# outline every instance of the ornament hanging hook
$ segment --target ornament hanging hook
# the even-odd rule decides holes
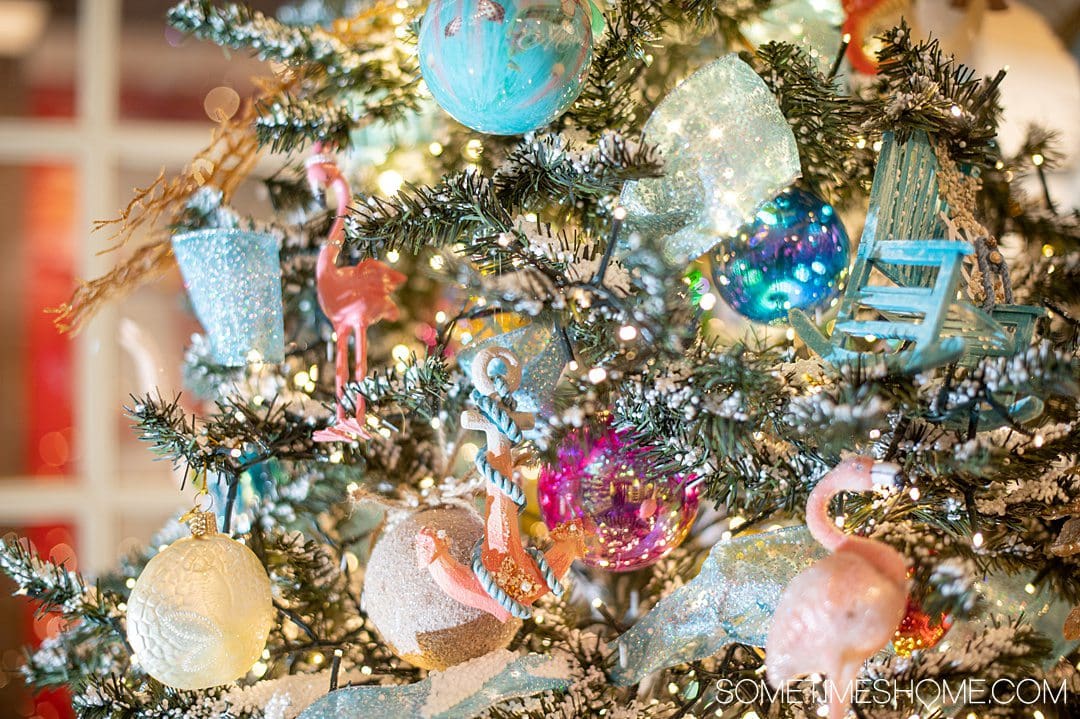
[[[487,396],[500,393],[502,388],[497,385],[495,378],[499,377],[511,393],[519,388],[522,377],[522,371],[521,362],[515,354],[507,348],[499,347],[489,347],[480,351],[473,360],[472,367],[472,381],[475,388],[482,394]],[[505,369],[504,373],[500,374],[495,371],[499,362]]]
[[[214,497],[208,493],[207,474],[205,467],[197,471],[195,482],[198,487],[194,500],[192,508],[179,518],[178,522],[188,524],[191,534],[196,537],[216,533],[217,529],[217,518],[215,513],[211,511],[214,504]]]

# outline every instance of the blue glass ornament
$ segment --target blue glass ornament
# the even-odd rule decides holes
[[[257,354],[262,361],[277,363],[284,360],[283,313],[278,243],[273,235],[228,228],[200,230],[176,235],[172,238],[173,251],[185,281],[185,285],[197,316],[207,333],[215,361],[224,366],[243,366]]]
[[[734,237],[722,241],[713,258],[713,276],[718,294],[734,309],[751,320],[768,323],[786,319],[791,308],[807,310],[824,306],[838,296],[848,271],[849,243],[847,234],[832,206],[804,190],[790,188],[762,207],[752,221],[743,226]]]
[[[477,131],[499,135],[521,134],[548,124],[567,109],[577,97],[591,61],[593,42],[589,10],[582,0],[432,0],[422,20],[418,44],[421,73],[436,102],[456,120]]]
[[[508,650],[499,650],[443,671],[433,671],[424,679],[409,685],[387,686],[370,685],[345,687],[335,690],[313,703],[300,714],[298,719],[338,719],[345,717],[360,719],[399,719],[407,716],[425,719],[458,719],[477,715],[504,701],[540,693],[565,690],[570,684],[570,670],[565,660],[552,656],[530,655],[518,657]]]

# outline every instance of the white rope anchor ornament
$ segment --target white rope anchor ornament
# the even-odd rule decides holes
[[[530,605],[550,591],[558,595],[564,590],[559,579],[565,575],[574,559],[583,553],[583,532],[580,520],[560,525],[550,531],[554,545],[545,552],[524,546],[521,539],[518,515],[525,505],[524,492],[514,478],[512,448],[522,440],[522,430],[532,427],[533,415],[516,411],[512,394],[521,383],[521,363],[514,353],[503,347],[490,347],[479,352],[472,363],[473,399],[476,408],[462,412],[462,427],[486,432],[487,446],[477,455],[476,466],[486,484],[485,536],[476,549],[471,567],[464,566],[450,554],[448,539],[428,529],[421,530],[417,538],[418,559],[428,566],[435,581],[443,591],[463,604],[483,610],[504,621],[511,617],[526,618],[531,615]]]

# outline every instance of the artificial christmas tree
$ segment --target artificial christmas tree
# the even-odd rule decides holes
[[[998,146],[1000,68],[966,69],[901,19],[897,3],[654,0],[305,3],[288,24],[237,5],[183,0],[167,14],[174,29],[273,62],[275,78],[217,131],[186,171],[140,192],[113,224],[122,250],[136,228],[153,227],[150,242],[121,256],[112,272],[80,285],[58,319],[61,330],[78,330],[97,310],[180,263],[206,331],[182,360],[201,409],[191,417],[176,398],[135,397],[128,409],[140,437],[202,486],[217,485],[221,536],[187,539],[176,522],[115,572],[90,580],[39,558],[17,540],[0,545],[0,564],[41,611],[61,615],[67,628],[29,656],[23,674],[33,687],[69,686],[80,717],[723,717],[1067,715],[1079,685],[1073,608],[1080,599],[1080,567],[1070,541],[1077,502],[1080,216],[1045,183],[1058,157],[1052,133],[1034,128],[1017,155]],[[245,633],[197,603],[156,611],[177,595],[221,597],[213,610],[258,599],[240,670],[197,662]],[[227,204],[243,182],[265,186],[266,217],[236,218]],[[403,139],[379,160],[355,161],[375,126]],[[749,226],[778,261],[756,265],[719,248],[751,241]],[[205,552],[179,551],[212,541],[245,558],[245,572],[228,572]],[[920,616],[948,618],[945,636],[915,632],[905,623]],[[143,596],[167,559],[170,591]],[[609,446],[574,448],[580,437],[617,437]],[[191,236],[210,238],[215,252],[190,251]]]

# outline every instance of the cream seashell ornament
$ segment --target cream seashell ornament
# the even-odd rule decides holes
[[[261,656],[273,621],[273,609],[269,576],[255,554],[243,544],[216,532],[216,518],[212,513],[196,512],[192,522],[193,536],[176,541],[150,560],[137,580],[127,603],[127,637],[142,667],[148,674],[164,684],[180,689],[201,689],[228,683],[244,676]]]

